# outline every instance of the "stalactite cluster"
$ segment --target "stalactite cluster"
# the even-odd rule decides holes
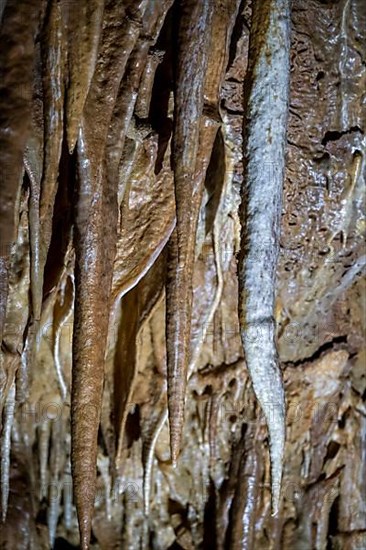
[[[0,3],[0,468],[1,509],[0,548],[325,548],[363,548],[366,529],[362,448],[365,443],[365,350],[362,333],[365,328],[365,105],[363,101],[366,60],[365,9],[362,1],[274,0],[9,0]]]

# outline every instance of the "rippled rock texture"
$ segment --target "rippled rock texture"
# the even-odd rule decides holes
[[[291,7],[290,90],[280,238],[276,281],[274,315],[278,353],[286,400],[286,441],[279,512],[272,517],[268,427],[277,426],[275,386],[272,400],[260,406],[253,391],[240,336],[238,263],[246,264],[244,203],[253,154],[270,184],[278,177],[278,163],[268,162],[267,147],[250,149],[251,100],[256,74],[253,68],[261,41],[272,12],[286,1],[192,0],[9,0],[0,2],[0,286],[1,549],[112,548],[355,549],[366,549],[366,509],[365,464],[366,428],[365,175],[366,6],[363,0],[293,0]],[[250,253],[259,266],[272,239],[263,238]],[[277,102],[276,86],[268,96],[267,113]],[[253,342],[263,342],[264,325],[259,324]],[[257,281],[259,298],[265,282]],[[268,67],[273,52],[267,47]]]

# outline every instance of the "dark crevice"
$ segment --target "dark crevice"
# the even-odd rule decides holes
[[[238,11],[238,15],[235,21],[232,33],[229,51],[229,55],[227,67],[228,71],[234,61],[236,56],[237,44],[243,34],[244,27],[246,26],[246,21],[243,13],[247,0],[241,0],[240,6]]]
[[[154,80],[149,111],[149,118],[152,129],[158,133],[158,151],[155,166],[155,174],[158,174],[162,168],[164,158],[172,132],[172,121],[168,116],[168,110],[170,93],[173,89],[173,77],[172,58],[173,60],[172,42],[173,8],[171,8],[167,14],[160,34],[156,46],[156,50],[165,52],[162,62],[157,67]]]
[[[316,480],[309,483],[308,484],[306,489],[308,492],[312,489],[316,488],[318,484],[324,482],[326,483],[332,480],[334,480],[338,478],[341,474],[345,467],[344,465],[341,466],[336,468],[336,469],[332,474],[327,477],[327,476],[324,472],[320,474],[318,478]]]
[[[321,144],[325,147],[329,142],[333,142],[339,140],[342,136],[354,133],[361,133],[359,134],[364,135],[363,131],[360,127],[356,126],[352,126],[349,130],[343,131],[327,131],[322,139]]]
[[[316,350],[312,356],[306,357],[294,362],[290,361],[282,363],[283,367],[296,367],[307,364],[307,363],[311,363],[319,359],[323,355],[330,350],[334,348],[338,349],[343,348],[346,343],[347,345],[347,335],[342,335],[333,338],[333,339],[325,343]]]
[[[214,144],[209,164],[206,175],[205,183],[205,187],[208,195],[208,199],[205,207],[206,213],[206,226],[205,231],[207,235],[213,225],[219,204],[224,181],[225,175],[225,152],[224,143],[221,131],[218,131]]]
[[[338,442],[334,441],[330,441],[327,447],[327,452],[324,460],[324,464],[327,460],[333,459],[337,454],[340,448],[340,444]]]
[[[141,436],[141,431],[140,427],[141,423],[140,407],[136,404],[134,411],[129,413],[126,420],[125,432],[127,443],[127,447],[130,448],[134,441],[138,441]]]
[[[227,114],[232,115],[239,116],[243,116],[244,114],[244,110],[236,110],[229,108],[224,104],[223,105],[222,103],[221,108],[226,111]]]
[[[70,156],[67,145],[66,135],[64,133],[58,180],[58,187],[55,199],[52,227],[51,240],[45,267],[43,294],[44,300],[47,295],[57,283],[60,274],[63,268],[67,249],[71,237],[73,220],[72,215],[73,193],[74,195],[76,176],[76,148],[72,156]]]
[[[55,550],[67,550],[78,549],[79,547],[71,544],[65,539],[61,537],[59,537],[55,540],[54,549]]]
[[[328,531],[327,540],[328,538],[327,546],[327,550],[332,550],[333,546],[332,542],[332,538],[337,534],[338,530],[339,503],[340,500],[338,496],[334,501],[330,510],[329,517]]]
[[[216,535],[215,530],[211,527],[216,524],[216,511],[217,507],[215,485],[211,479],[208,491],[208,497],[205,508],[204,515],[204,525],[203,544],[202,546],[203,550],[213,549],[216,548]]]
[[[232,76],[232,77],[227,78],[226,81],[227,82],[238,84],[242,84],[242,81]]]

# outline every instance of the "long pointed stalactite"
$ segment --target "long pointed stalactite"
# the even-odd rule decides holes
[[[176,227],[169,244],[169,259],[166,295],[167,364],[168,376],[168,401],[172,463],[176,463],[181,448],[189,355],[192,300],[192,278],[197,222],[203,191],[203,180],[195,182],[195,176],[199,139],[200,126],[204,102],[204,86],[211,32],[212,6],[211,0],[205,0],[200,3],[184,0],[179,5],[180,11],[178,16],[179,22],[176,66],[175,71],[175,107],[172,163],[173,161],[176,208]]]
[[[52,235],[52,225],[54,214],[54,206],[58,185],[59,162],[61,157],[64,121],[65,74],[66,64],[66,52],[63,46],[65,38],[64,22],[62,16],[62,7],[59,2],[55,1],[49,4],[44,27],[45,36],[41,48],[43,72],[42,76],[43,84],[44,126],[44,145],[43,166],[39,202],[39,244],[35,243],[34,248],[38,248],[39,263],[37,277],[35,284],[34,297],[34,316],[37,321],[40,319],[43,295],[43,281],[48,252]]]
[[[72,423],[71,441],[72,447],[72,465],[75,501],[78,514],[82,549],[88,548],[96,487],[97,439],[102,401],[105,356],[109,317],[109,308],[114,258],[117,238],[117,184],[113,181],[110,186],[106,174],[105,154],[108,126],[127,60],[135,42],[146,5],[144,0],[138,8],[127,17],[115,2],[107,2],[105,9],[105,23],[102,35],[102,44],[95,71],[86,100],[78,137],[78,205],[76,215],[76,252],[75,311],[73,349],[73,367],[71,417]],[[126,47],[120,49],[117,39],[118,33],[125,33]],[[113,24],[120,15],[120,25]],[[105,93],[104,85],[108,85],[108,94]]]
[[[287,122],[289,101],[290,57],[290,1],[270,0],[265,5],[261,2],[254,2],[250,40],[248,78],[249,87],[245,123],[244,177],[242,213],[242,240],[243,248],[239,262],[239,314],[246,361],[253,383],[254,389],[266,417],[270,440],[273,512],[278,513],[285,439],[285,400],[275,341],[276,330],[274,313],[275,301],[275,280],[279,247],[279,240],[285,157]]]
[[[172,548],[363,548],[365,527],[362,493],[365,434],[364,322],[365,264],[365,111],[362,101],[366,76],[364,1],[269,0],[5,0],[0,3],[0,548],[58,549]]]

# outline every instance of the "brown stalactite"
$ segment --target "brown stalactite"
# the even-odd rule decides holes
[[[192,297],[192,277],[197,220],[203,191],[202,180],[197,186],[194,180],[199,141],[199,132],[204,100],[204,85],[211,27],[212,11],[211,1],[206,0],[200,4],[193,2],[182,2],[182,12],[180,13],[179,38],[177,57],[175,91],[175,124],[173,136],[173,161],[176,207],[176,227],[169,244],[169,261],[166,294],[166,322],[169,420],[172,462],[176,462],[180,451],[182,436],[189,355]],[[195,65],[191,63],[192,55],[196,60]]]
[[[104,156],[108,127],[120,83],[128,58],[138,34],[139,24],[146,2],[142,3],[133,15],[138,19],[127,19],[127,28],[123,18],[118,26],[113,23],[120,9],[114,2],[107,2],[105,9],[105,23],[101,48],[85,106],[78,138],[79,185],[76,218],[76,229],[75,318],[74,323],[72,397],[72,465],[75,501],[78,513],[82,548],[88,548],[96,486],[97,437],[101,412],[105,354],[109,317],[110,295],[117,234],[117,185],[106,177]],[[118,43],[118,35],[124,33],[126,44],[121,50]],[[108,85],[108,94],[103,88]]]
[[[111,212],[108,212],[108,222],[104,213],[103,180],[100,176],[93,181],[88,172],[83,171],[83,161],[80,159],[80,179],[87,192],[89,185],[94,192],[88,202],[87,197],[79,197],[85,210],[80,212],[80,202],[78,216],[87,215],[76,235],[75,310],[73,349],[72,406],[72,463],[75,501],[78,511],[82,548],[88,548],[91,526],[91,520],[95,494],[97,439],[100,417],[104,371],[104,356],[108,325],[108,274],[104,271],[112,266],[106,262],[105,248],[108,244],[105,239],[104,224],[111,223]],[[79,135],[78,150],[81,158],[84,152],[82,138]]]
[[[197,40],[198,61],[193,71],[186,50],[177,53],[176,84],[175,99],[176,121],[173,137],[173,164],[175,172],[175,189],[177,222],[176,234],[170,242],[171,254],[167,291],[167,342],[169,419],[171,432],[172,458],[174,463],[178,456],[184,420],[184,404],[189,354],[191,320],[192,280],[197,221],[203,193],[203,185],[219,125],[220,118],[219,95],[228,55],[228,46],[231,34],[236,7],[235,3],[216,2],[211,7],[212,13],[207,15],[206,28],[210,30],[203,44],[201,35]],[[195,14],[194,6],[183,2],[181,28],[183,48],[185,39],[190,33],[194,34],[202,23],[200,13]],[[221,57],[211,56],[211,51],[216,52],[214,45],[218,39],[223,46],[220,50]],[[186,20],[191,8],[197,20]],[[197,86],[197,98],[191,93]],[[205,9],[202,5],[202,15]]]
[[[40,320],[43,294],[43,280],[45,267],[52,234],[52,225],[54,210],[54,204],[58,186],[58,169],[61,155],[63,135],[64,89],[66,54],[64,33],[65,33],[60,4],[55,0],[49,4],[49,10],[44,23],[44,28],[41,45],[41,51],[43,71],[44,133],[44,148],[42,177],[39,197],[35,197],[39,204],[38,239],[37,244],[37,229],[35,232],[35,240],[31,235],[32,245],[32,250],[35,250],[38,257],[38,270],[34,275],[36,279],[33,286],[34,309],[33,314],[36,320]]]
[[[0,337],[2,341],[4,321],[5,323],[6,307],[7,296],[8,278],[8,260],[6,255],[0,257]],[[2,372],[2,377],[4,374]]]
[[[254,544],[254,533],[255,519],[257,512],[257,504],[260,480],[260,456],[258,446],[256,439],[258,435],[251,425],[245,435],[245,441],[242,453],[235,492],[231,506],[230,514],[231,515],[228,547],[233,550],[247,548],[253,548]]]

